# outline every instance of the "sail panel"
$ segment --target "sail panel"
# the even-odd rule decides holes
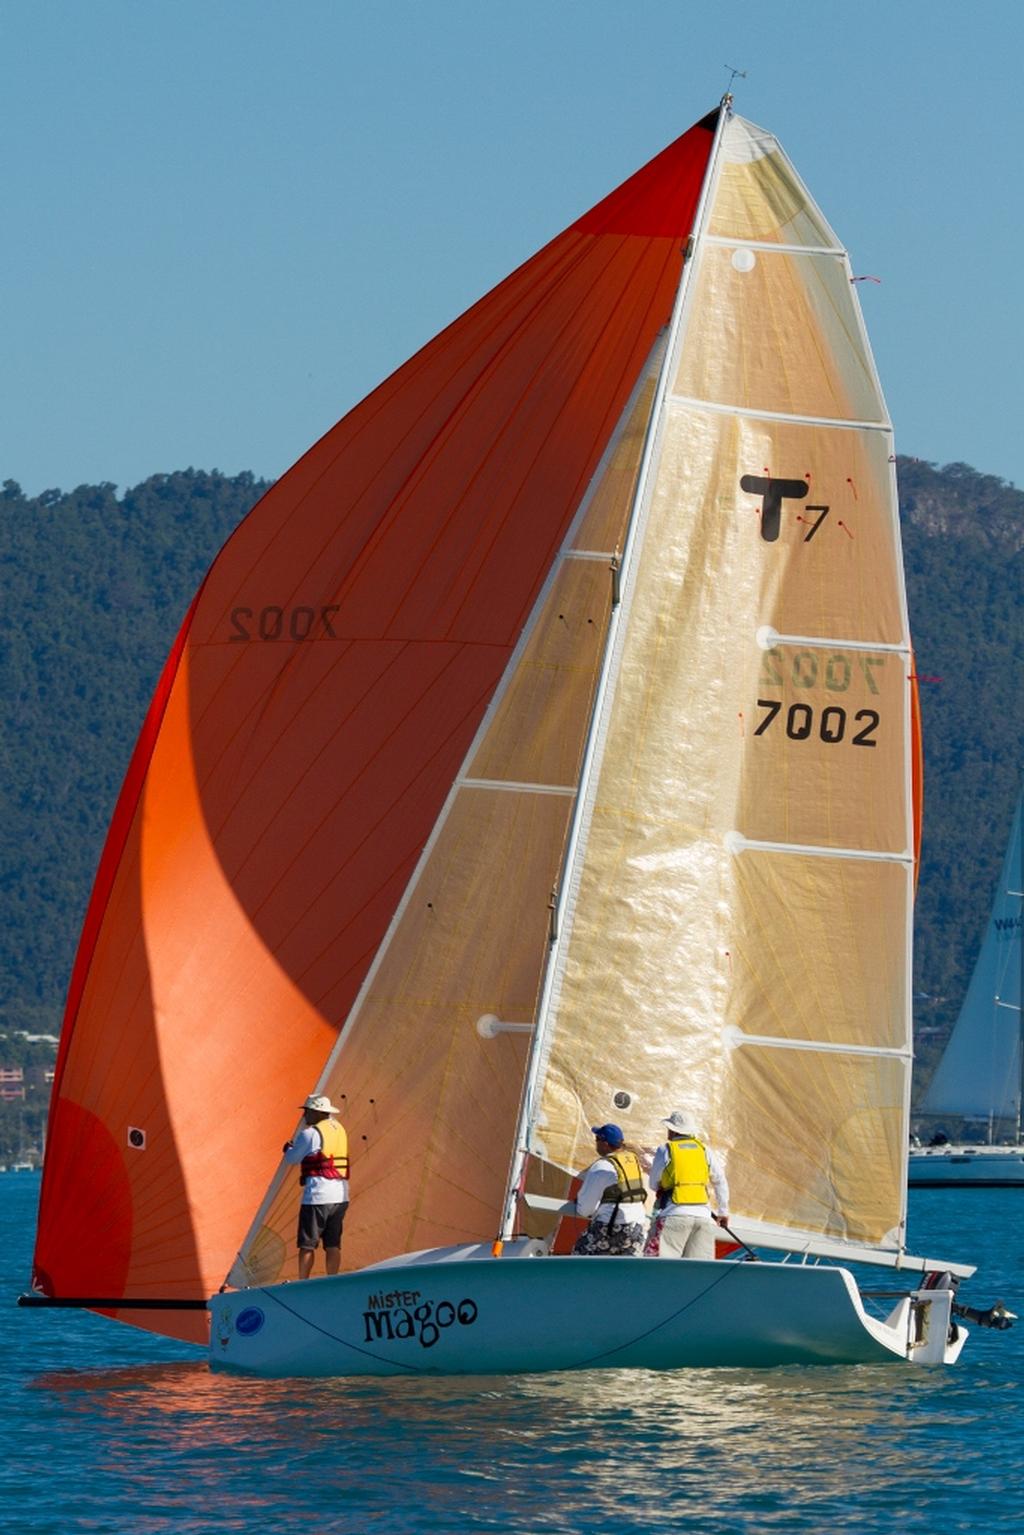
[[[710,236],[802,246],[840,249],[839,242],[774,136],[744,119],[734,115],[725,128],[715,200],[708,217],[707,231]]]
[[[726,1032],[740,1040],[746,1034],[830,1046],[910,1053],[904,1005],[908,978],[905,938],[912,900],[911,872],[905,864],[763,852],[748,848],[735,854],[729,872],[746,923],[732,923],[727,954],[729,993],[725,1008]]]
[[[668,319],[713,133],[699,124],[440,334],[316,444],[249,514],[214,562],[190,614],[123,791],[83,936],[52,1102],[36,1262],[36,1281],[51,1295],[95,1293],[101,1274],[82,1255],[97,1244],[76,1192],[87,1179],[97,1208],[122,1211],[107,1238],[106,1293],[202,1299],[219,1285],[272,1173],[284,1135],[353,1006],[580,505]],[[545,830],[544,870],[557,858],[561,835]],[[501,1038],[491,1059],[522,1046]],[[543,814],[533,800],[519,810],[528,820]],[[80,1157],[86,1125],[96,1155]],[[128,1144],[131,1129],[143,1134],[144,1152]],[[564,796],[545,810],[564,817]]]
[[[624,430],[613,459],[599,479],[595,492],[588,502],[573,542],[574,550],[595,553],[616,553],[620,551],[624,530],[624,519],[632,500],[655,393],[656,379],[663,358],[664,337],[654,347],[639,397],[625,421]]]
[[[689,1106],[728,1161],[735,1211],[791,1229],[888,1246],[902,1239],[910,1046],[908,1008],[912,862],[911,681],[889,432],[880,396],[865,427],[842,405],[843,426],[792,412],[809,401],[764,363],[764,342],[756,311],[764,303],[803,325],[816,323],[812,305],[793,305],[793,261],[778,252],[764,255],[764,288],[701,281],[722,250],[698,240],[686,295],[679,355],[698,354],[687,377],[708,388],[707,351],[728,336],[737,397],[665,403],[652,482],[638,516],[638,552],[630,572],[576,863],[572,869],[548,1016],[539,1046],[530,1149],[569,1170],[589,1160],[589,1126],[612,1117],[635,1143],[654,1146],[670,1109]],[[797,176],[769,174],[764,153],[745,162],[747,227],[736,229],[730,149],[747,144],[744,127],[731,122],[708,225],[723,236],[767,239],[780,224],[778,187],[799,188]],[[875,379],[848,280],[834,295],[847,309],[842,325],[818,327],[811,350],[840,342],[857,353],[856,367],[829,362],[814,377]],[[748,1172],[770,1159],[776,1120],[800,1152],[795,1169],[756,1180]],[[870,1178],[859,1184],[852,1161],[861,1132],[873,1133]],[[751,378],[770,381],[781,397],[755,396],[738,386]],[[797,1175],[806,1197],[785,1193]],[[803,216],[789,213],[788,241]]]
[[[694,316],[674,382],[676,394],[746,409],[780,411],[793,415],[884,423],[885,415],[873,368],[861,345],[856,306],[847,265],[841,254],[828,255],[753,249],[736,245],[704,248],[695,285]],[[743,346],[736,345],[735,326],[744,326]]]
[[[543,607],[527,650],[500,701],[491,729],[470,762],[469,776],[575,788],[579,765],[580,744],[585,732],[611,605],[612,587],[609,561],[568,559],[563,562],[550,596]]]
[[[710,1143],[728,1148],[728,1170],[735,1211],[778,1227],[886,1249],[901,1245],[902,1222],[892,1216],[902,1208],[906,1065],[901,1061],[744,1045],[732,1051],[722,1097],[708,1115]]]
[[[1022,802],[1019,798],[988,924],[964,1001],[947,1044],[920,1105],[921,1114],[945,1114],[1009,1123],[1016,1131],[1021,1116],[1022,983],[1024,979],[1024,896]]]

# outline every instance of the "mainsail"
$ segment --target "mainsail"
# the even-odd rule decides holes
[[[37,1289],[119,1314],[116,1302],[200,1302],[222,1284],[259,1209],[240,1263],[242,1276],[277,1277],[291,1243],[297,1185],[275,1177],[282,1141],[315,1080],[341,1095],[353,1148],[355,1199],[345,1264],[373,1262],[411,1245],[492,1235],[499,1216],[526,1055],[524,1036],[480,1033],[480,1015],[530,1021],[536,1004],[556,883],[612,598],[614,554],[621,542],[655,390],[659,339],[670,317],[718,114],[688,132],[483,298],[342,420],[261,501],[221,551],[198,594],[161,680],[113,818],[73,973],[52,1099],[34,1274]],[[123,1318],[184,1337],[202,1337],[206,1319],[183,1311],[132,1309]]]
[[[982,946],[958,1018],[920,1106],[922,1115],[944,1114],[981,1120],[1020,1136],[1022,1100],[1022,968],[1022,928],[1024,924],[1024,890],[1022,864],[1022,799],[1018,799],[1005,857]]]
[[[684,283],[623,586],[623,611],[594,734],[594,766],[584,790],[526,1103],[524,1146],[534,1158],[567,1170],[590,1159],[590,1125],[613,1117],[640,1144],[657,1144],[661,1117],[679,1104],[692,1110],[727,1160],[736,1213],[800,1240],[813,1235],[887,1249],[903,1245],[910,1066],[909,954],[914,863],[913,682],[897,519],[892,438],[844,251],[773,138],[736,117],[727,123]]]

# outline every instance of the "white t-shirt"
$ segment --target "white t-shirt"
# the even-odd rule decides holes
[[[310,1177],[303,1186],[302,1201],[303,1205],[343,1203],[349,1201],[349,1185],[347,1179],[331,1179],[319,1177]],[[305,1156],[318,1152],[322,1146],[321,1136],[315,1126],[306,1126],[295,1137],[291,1149],[284,1152],[285,1161],[290,1164],[299,1164]]]
[[[641,1201],[626,1203],[601,1203],[601,1196],[606,1189],[618,1182],[618,1173],[611,1161],[605,1158],[598,1158],[584,1174],[576,1201],[577,1215],[593,1220],[596,1224],[607,1224],[617,1212],[621,1213],[621,1223],[634,1224],[642,1222],[645,1217],[645,1207]]]
[[[711,1186],[714,1192],[717,1214],[728,1216],[729,1204],[729,1191],[722,1160],[717,1153],[705,1146],[708,1162]],[[711,1219],[711,1212],[707,1203],[681,1205],[670,1203],[657,1213],[668,1216],[675,1215]],[[657,1193],[661,1176],[668,1164],[669,1156],[668,1145],[663,1143],[656,1152],[649,1176],[649,1187]]]

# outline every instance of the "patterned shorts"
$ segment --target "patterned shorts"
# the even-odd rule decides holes
[[[614,1226],[607,1222],[590,1224],[577,1240],[573,1248],[574,1255],[633,1255],[640,1252],[645,1238],[645,1225],[638,1223],[615,1222]]]

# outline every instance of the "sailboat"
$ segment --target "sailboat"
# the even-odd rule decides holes
[[[906,1250],[910,949],[917,791],[915,705],[896,509],[892,436],[844,250],[773,136],[733,113],[731,97],[565,230],[419,352],[328,433],[255,507],[212,564],[166,663],[112,822],[73,971],[53,1095],[30,1304],[84,1307],[209,1347],[214,1367],[268,1375],[402,1374],[956,1359],[967,1335],[955,1287],[971,1265],[918,1258]],[[730,1229],[762,1259],[656,1261],[564,1253],[570,1178],[594,1156],[590,1126],[613,1118],[633,1143],[653,1147],[682,1103],[726,1160],[737,1212]],[[310,1087],[342,1106],[353,1188],[339,1275],[292,1280],[299,1185],[280,1148]],[[902,1271],[911,1288],[880,1306],[854,1282],[849,1262]]]
[[[921,1103],[920,1115],[935,1122],[948,1115],[983,1126],[984,1143],[953,1141],[937,1136],[937,1143],[910,1149],[908,1173],[910,1185],[959,1187],[1024,1186],[1024,1145],[1022,1141],[1022,1075],[1024,1068],[1022,1045],[1022,928],[1024,924],[1024,885],[1022,881],[1022,801],[1019,797],[986,933],[960,1013]]]

